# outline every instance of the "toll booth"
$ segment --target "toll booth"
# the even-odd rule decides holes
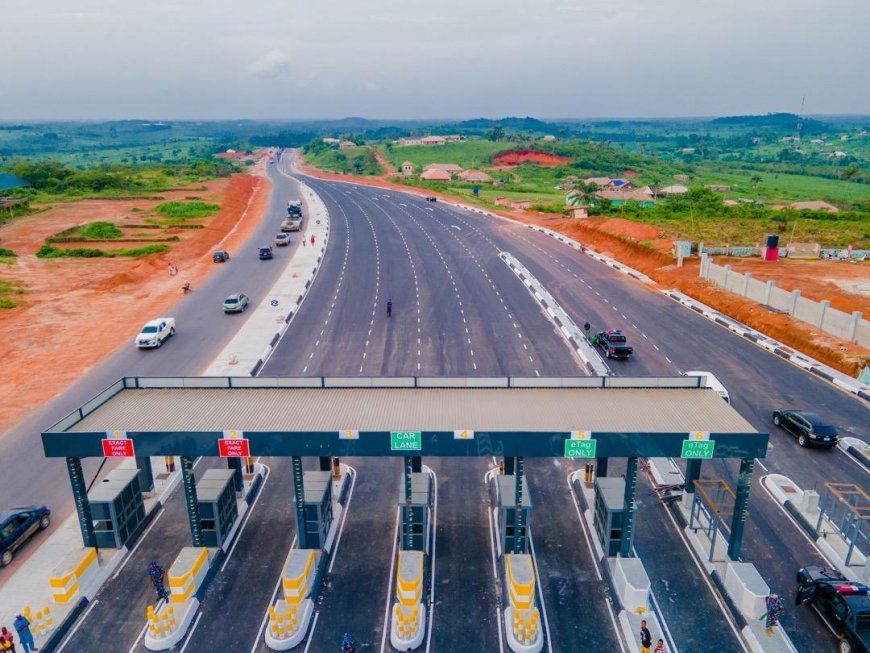
[[[235,495],[233,478],[234,470],[230,469],[208,469],[203,474],[196,486],[197,500],[198,504],[203,547],[221,547],[226,540],[238,516],[238,508]]]
[[[304,522],[306,547],[313,549],[324,548],[333,517],[332,512],[332,474],[328,471],[305,471],[303,475],[304,495]]]
[[[624,508],[625,479],[618,477],[596,477],[594,484],[595,501],[594,512],[594,523],[596,532],[607,557],[616,556],[619,552],[626,520],[626,512]],[[633,540],[633,529],[628,536]],[[628,545],[629,550],[634,541],[630,541]]]
[[[432,481],[430,474],[423,472],[411,472],[411,505],[409,509],[406,502],[404,482],[399,491],[399,504],[401,511],[402,524],[408,523],[408,510],[410,510],[411,533],[410,546],[405,537],[402,538],[402,550],[428,551]]]
[[[516,483],[514,474],[502,474],[496,476],[498,487],[500,508],[499,513],[499,529],[502,552],[514,552],[514,547],[516,515]],[[529,517],[532,506],[527,481],[523,486],[521,501],[522,509],[521,521],[522,529],[519,534],[522,544],[520,553],[528,553],[528,531]]]
[[[130,542],[138,533],[145,519],[145,510],[141,490],[141,477],[138,469],[116,469],[109,472],[105,478],[88,492],[87,496],[93,521],[96,546],[102,548],[121,548]]]

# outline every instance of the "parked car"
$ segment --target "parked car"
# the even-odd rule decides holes
[[[435,202],[437,201],[437,197],[435,196],[431,196],[431,195],[425,197],[425,201],[430,202]]]
[[[50,511],[46,506],[30,506],[0,511],[0,566],[5,566],[11,563],[15,552],[19,548],[35,533],[46,528],[50,525]]]
[[[213,262],[218,263],[222,263],[228,261],[231,255],[225,250],[218,250],[213,253]]]
[[[244,312],[250,302],[248,296],[242,293],[237,293],[227,296],[223,303],[223,309],[225,313],[240,312]]]
[[[280,232],[276,235],[274,241],[276,246],[285,246],[289,245],[291,241],[289,233]]]
[[[258,255],[260,260],[265,260],[272,259],[273,255],[272,248],[267,246],[258,248]]]
[[[787,408],[774,411],[772,419],[774,424],[781,427],[796,437],[800,446],[805,447],[812,445],[819,446],[833,446],[837,444],[839,439],[837,429],[826,420],[816,413]]]

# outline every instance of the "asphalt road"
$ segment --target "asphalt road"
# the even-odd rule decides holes
[[[74,509],[64,459],[43,457],[40,433],[123,376],[190,376],[200,374],[235,333],[247,316],[243,314],[223,315],[222,302],[225,296],[233,292],[246,292],[255,305],[271,288],[297,244],[275,249],[275,260],[260,262],[256,254],[257,246],[271,242],[286,211],[287,200],[298,197],[297,187],[275,172],[275,165],[268,165],[268,172],[273,184],[267,211],[263,220],[239,252],[231,252],[230,262],[215,265],[215,271],[188,296],[179,295],[178,302],[165,313],[176,318],[178,332],[159,349],[139,351],[133,344],[134,333],[129,334],[129,341],[54,398],[32,411],[0,437],[0,458],[6,463],[0,478],[0,494],[3,506],[45,504],[52,509],[55,526]],[[53,526],[17,553],[19,563],[53,530]],[[86,475],[90,479],[102,461],[88,458],[83,463]],[[14,561],[11,567],[0,570],[0,580],[18,567]],[[183,279],[184,261],[178,261],[182,272],[178,279]],[[50,374],[49,369],[38,373]]]

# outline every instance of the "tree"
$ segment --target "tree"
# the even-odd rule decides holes
[[[505,136],[505,131],[501,124],[497,124],[487,133],[487,139],[494,142],[498,142],[504,140]]]
[[[752,185],[753,188],[757,188],[758,184],[763,180],[760,176],[756,174],[751,177],[751,181]]]
[[[843,169],[841,173],[840,173],[842,178],[847,181],[851,181],[860,175],[860,169],[856,166],[852,165]]]

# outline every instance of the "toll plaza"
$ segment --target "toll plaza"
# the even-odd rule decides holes
[[[595,463],[601,518],[609,524],[607,548],[625,558],[631,557],[638,458],[686,458],[686,494],[692,494],[698,485],[703,459],[739,458],[740,473],[731,508],[728,554],[739,558],[754,459],[765,455],[769,435],[758,432],[714,392],[701,387],[697,377],[447,378],[288,378],[232,377],[154,378],[126,377],[41,434],[46,457],[65,457],[85,547],[96,546],[95,520],[81,469],[81,459],[115,453],[136,459],[143,480],[150,476],[149,456],[179,456],[192,546],[183,556],[179,577],[186,593],[197,592],[209,561],[208,549],[225,536],[233,517],[229,494],[240,485],[244,457],[291,457],[295,497],[287,497],[295,511],[298,547],[290,551],[282,576],[283,598],[270,608],[266,644],[277,651],[291,648],[303,640],[334,533],[332,499],[342,457],[391,456],[404,458],[400,500],[402,522],[390,643],[401,650],[419,647],[425,627],[428,514],[432,489],[422,463],[424,457],[494,457],[502,460],[503,472],[497,480],[499,540],[505,626],[510,649],[535,652],[543,646],[535,602],[534,575],[527,534],[529,518],[547,519],[547,505],[533,505],[524,476],[525,457],[581,458]],[[191,473],[194,458],[227,456],[227,473],[212,475],[205,503]],[[609,458],[626,458],[626,473],[619,484],[606,477]],[[318,457],[321,472],[302,472],[303,457]],[[167,649],[158,634],[145,644],[154,650]]]

